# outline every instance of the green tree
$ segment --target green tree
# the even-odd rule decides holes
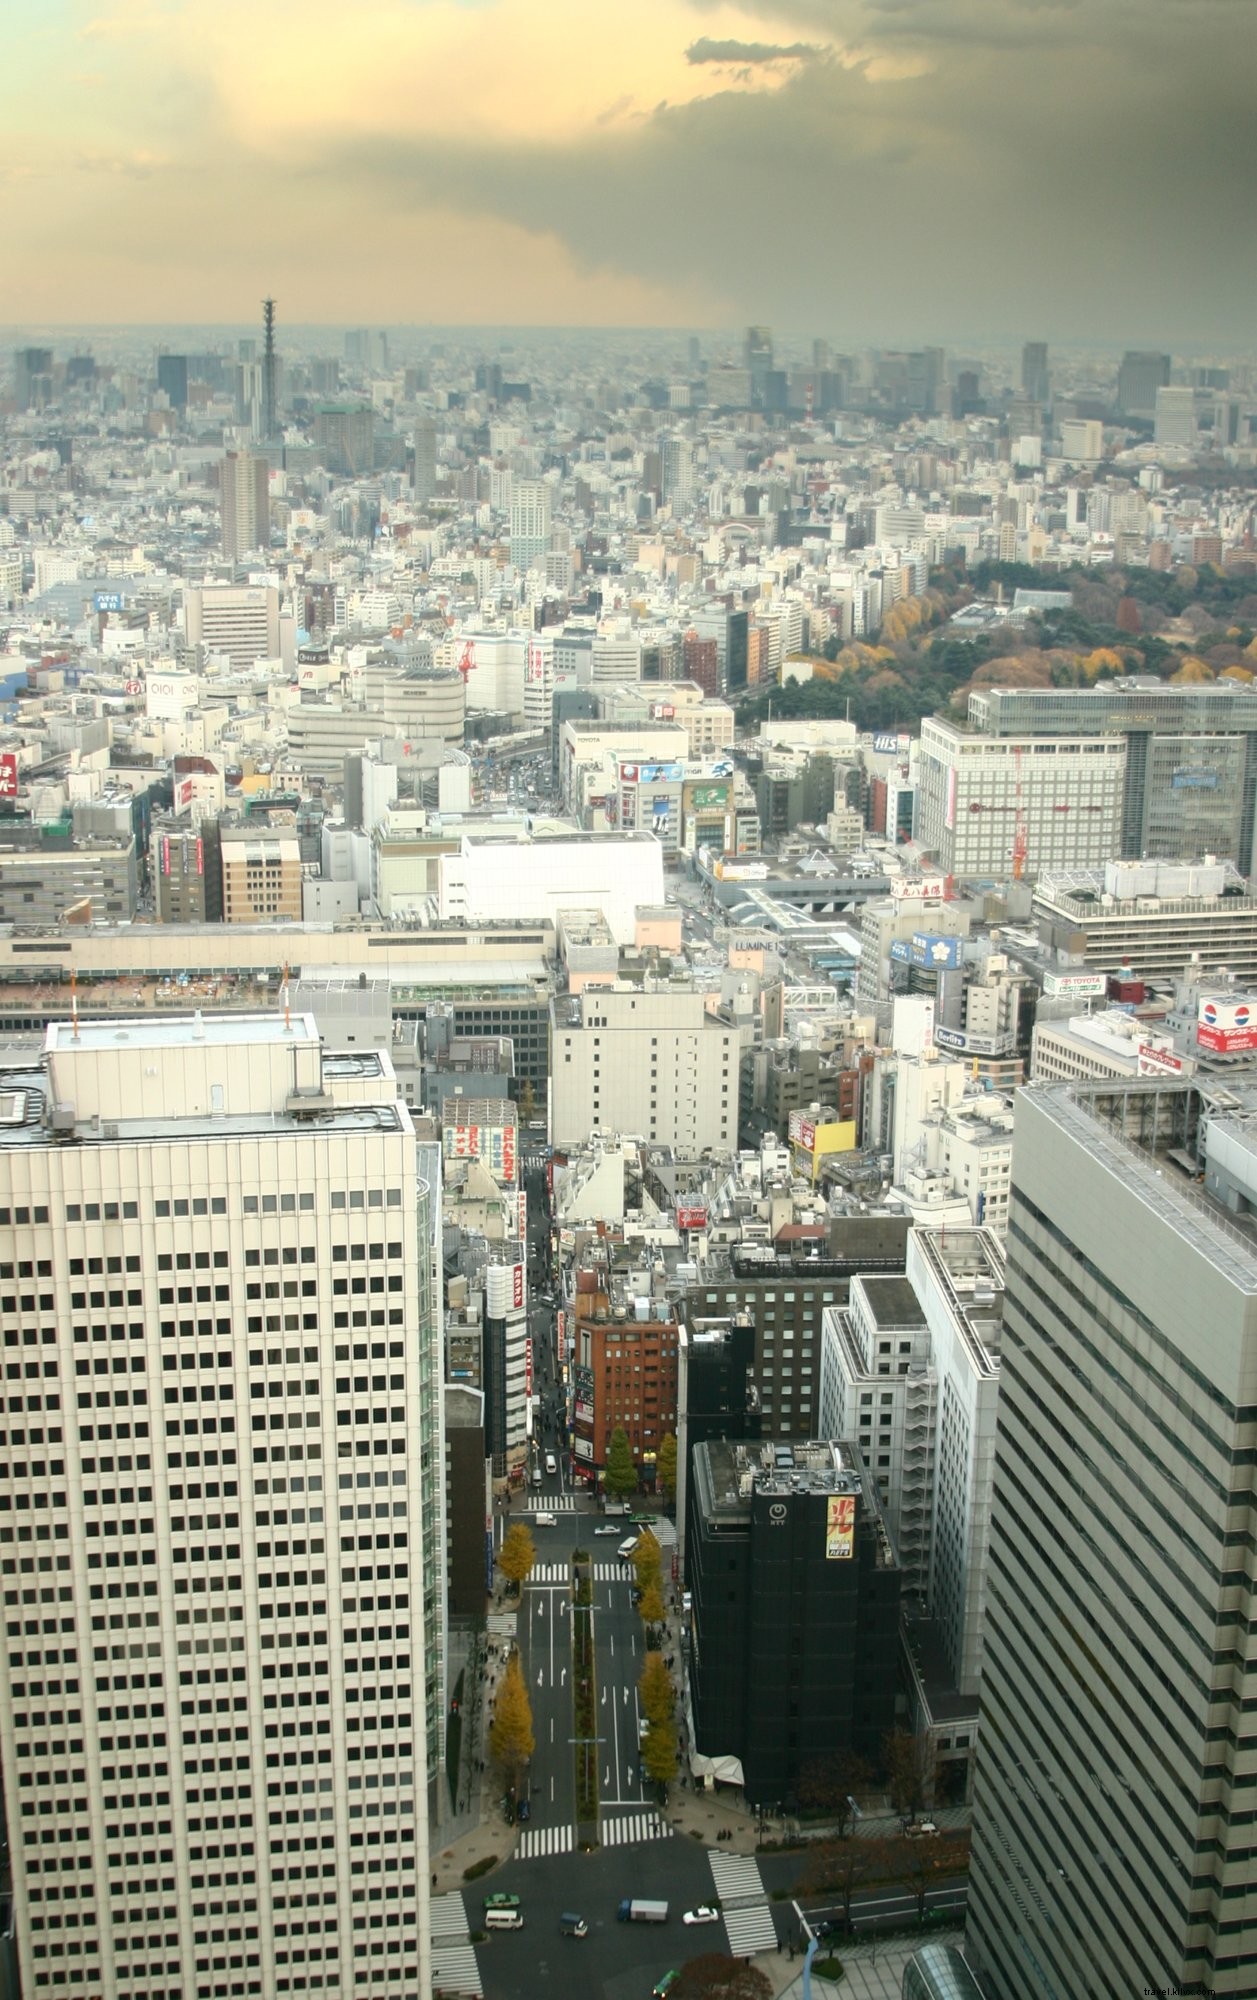
[[[648,1776],[655,1783],[665,1786],[675,1781],[678,1771],[676,1730],[672,1723],[653,1723],[646,1735],[642,1756]]]
[[[530,1081],[525,1079],[520,1088],[517,1107],[520,1121],[526,1124],[535,1116],[535,1095],[533,1087]]]
[[[647,1651],[644,1667],[638,1681],[639,1696],[643,1713],[651,1724],[665,1724],[671,1721],[675,1707],[675,1693],[672,1681],[662,1655],[658,1650]]]
[[[656,1465],[656,1480],[659,1491],[670,1501],[675,1496],[677,1481],[677,1441],[674,1434],[666,1432],[660,1443]]]
[[[521,1772],[533,1755],[535,1744],[530,1703],[517,1651],[512,1653],[497,1694],[490,1734],[490,1751],[496,1765],[512,1784],[518,1783]]]
[[[852,1816],[851,1795],[867,1789],[871,1775],[865,1762],[852,1752],[840,1751],[826,1756],[809,1758],[801,1766],[797,1790],[802,1806],[830,1812],[837,1823],[840,1836],[846,1836]]]
[[[522,1521],[515,1521],[506,1531],[497,1559],[497,1566],[509,1584],[517,1591],[532,1571],[536,1558],[535,1546],[531,1532]]]
[[[638,1470],[633,1458],[627,1432],[620,1426],[612,1432],[604,1476],[604,1489],[615,1498],[626,1498],[636,1492],[638,1485]]]

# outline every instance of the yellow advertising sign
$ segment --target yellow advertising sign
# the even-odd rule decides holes
[[[846,1560],[852,1558],[854,1550],[855,1495],[832,1496],[827,1502],[826,1560]]]

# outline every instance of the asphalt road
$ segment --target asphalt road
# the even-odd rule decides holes
[[[652,1986],[664,1972],[707,1950],[720,1949],[723,1932],[716,1928],[687,1930],[681,1922],[682,1910],[713,1898],[712,1878],[704,1847],[692,1840],[676,1837],[636,1845],[507,1864],[491,1876],[492,1889],[518,1892],[526,1927],[518,1933],[494,1933],[476,1949],[486,2000],[548,2000],[551,1995],[589,2000],[648,2000]],[[666,1900],[671,1908],[667,1925],[620,1924],[615,1913],[623,1897]],[[585,1916],[590,1934],[583,1940],[564,1938],[559,1933],[559,1915],[566,1910]],[[475,1884],[466,1891],[469,1916],[476,1915]]]

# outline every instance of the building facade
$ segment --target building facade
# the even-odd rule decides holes
[[[0,1299],[6,1346],[38,1352],[39,1380],[7,1388],[6,1508],[0,1534],[9,1608],[0,1675],[0,1738],[24,1991],[133,2000],[174,1992],[210,2000],[223,1982],[260,1997],[304,1990],[425,1994],[429,1989],[425,1581],[416,1535],[424,1470],[419,1357],[426,1343],[416,1278],[417,1182],[414,1132],[384,1056],[324,1059],[311,1019],[253,1018],[50,1028],[44,1064],[5,1081],[21,1117],[0,1140],[0,1261],[37,1281]],[[367,1910],[388,1883],[387,1927]]]
[[[1251,1472],[1257,1390],[1257,1249],[1173,1162],[1201,1145],[1208,1171],[1224,1163],[1237,1210],[1247,1211],[1257,1184],[1251,1105],[1229,1098],[1202,1144],[1204,1107],[1192,1089],[1161,1081],[1028,1091],[1020,1102],[990,1537],[968,1932],[969,1954],[994,2000],[1077,2000],[1139,1990],[1251,1994],[1257,1937],[1251,1897],[1251,1713],[1257,1689],[1249,1642],[1248,1554],[1255,1524]]]

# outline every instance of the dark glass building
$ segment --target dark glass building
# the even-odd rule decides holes
[[[696,1749],[701,1755],[739,1759],[747,1798],[757,1804],[789,1803],[797,1796],[802,1768],[812,1760],[849,1751],[876,1768],[884,1761],[884,1742],[894,1723],[901,1571],[876,1492],[857,1448],[848,1442],[707,1443],[693,1449],[687,1499],[686,1572],[691,1598],[690,1670]]]

